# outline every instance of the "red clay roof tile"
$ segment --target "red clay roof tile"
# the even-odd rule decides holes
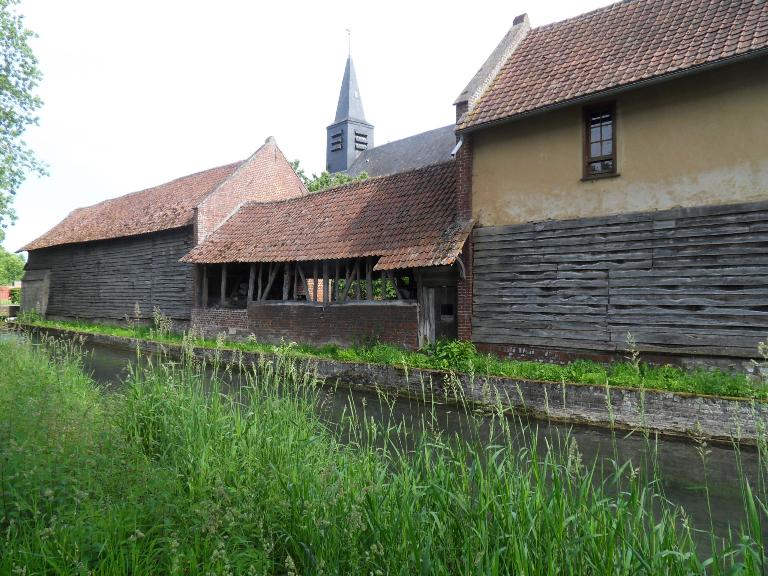
[[[33,250],[58,245],[108,239],[143,234],[190,225],[194,214],[194,209],[201,200],[236,170],[241,163],[237,162],[179,178],[158,186],[104,201],[94,205],[74,210],[65,219],[43,235],[25,246],[21,250]]]
[[[511,55],[489,87],[459,124],[458,129],[474,128],[581,97],[760,50],[768,50],[768,3],[764,0],[626,0],[579,16],[532,30]]]
[[[303,261],[371,256],[380,256],[376,270],[451,264],[457,257],[471,229],[471,221],[462,221],[457,216],[457,184],[455,162],[449,162],[412,171],[352,183],[299,198],[269,203],[247,203],[202,243],[185,256],[182,261],[197,263]]]

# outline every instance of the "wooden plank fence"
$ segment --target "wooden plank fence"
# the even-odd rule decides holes
[[[474,267],[473,340],[484,343],[608,351],[626,349],[627,332],[632,334],[641,350],[668,353],[739,356],[755,356],[758,342],[768,340],[768,202],[668,210],[565,221],[554,221],[510,226],[479,228],[474,232]]]

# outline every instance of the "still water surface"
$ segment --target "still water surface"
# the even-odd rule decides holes
[[[546,442],[557,444],[569,433],[577,442],[585,463],[589,464],[597,458],[603,459],[605,465],[614,458],[621,462],[631,460],[636,467],[647,461],[654,451],[665,494],[672,502],[683,506],[691,517],[693,525],[702,530],[697,539],[704,552],[709,550],[708,532],[711,523],[716,535],[726,535],[730,528],[737,528],[744,518],[738,470],[738,458],[747,478],[754,487],[758,481],[759,453],[752,448],[742,448],[739,455],[731,446],[715,445],[705,447],[706,457],[702,460],[702,447],[693,442],[678,439],[646,438],[640,433],[611,432],[607,430],[583,426],[572,426],[514,417],[509,420],[520,432],[520,441],[533,430],[538,437],[539,446],[543,448]],[[323,416],[331,423],[337,422],[352,401],[356,410],[370,418],[390,421],[392,416],[417,430],[421,429],[422,418],[432,412],[432,408],[408,399],[396,400],[392,406],[383,406],[377,394],[346,390],[326,394],[323,403]],[[125,377],[128,364],[136,360],[135,351],[100,345],[87,345],[86,369],[99,382],[109,387],[119,386]],[[435,406],[435,428],[450,434],[465,435],[470,428],[467,415],[462,409],[451,406]],[[768,527],[764,527],[763,542],[768,541]],[[709,492],[709,506],[705,489],[705,476]]]

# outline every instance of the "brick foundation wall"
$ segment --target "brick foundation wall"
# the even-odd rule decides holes
[[[207,338],[216,338],[221,332],[231,339],[238,339],[245,338],[252,332],[249,328],[248,314],[245,309],[196,308],[192,309],[191,324],[192,329],[197,331]]]
[[[268,343],[295,342],[315,345],[334,344],[346,346],[372,341],[378,341],[414,349],[418,348],[417,335],[417,304],[402,302],[371,302],[347,303],[323,307],[313,303],[274,302],[270,303],[251,303],[248,310],[208,309],[194,309],[192,316],[193,327],[212,339],[222,332],[230,339],[244,339],[253,333],[258,341]]]

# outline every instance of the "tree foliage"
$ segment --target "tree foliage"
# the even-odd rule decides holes
[[[0,0],[0,240],[3,235],[2,229],[15,220],[15,213],[12,207],[13,197],[29,173],[45,174],[45,167],[36,158],[22,138],[27,127],[38,123],[36,113],[43,103],[35,93],[41,78],[37,60],[27,41],[35,34],[24,27],[23,17],[14,10],[20,0]]]
[[[356,181],[364,180],[368,178],[367,172],[361,172],[356,178],[343,173],[337,173],[331,174],[324,170],[320,175],[314,174],[310,177],[306,175],[305,171],[301,168],[299,160],[294,160],[291,164],[296,173],[302,181],[309,192],[316,192],[328,188],[337,186]]]
[[[9,285],[18,280],[22,279],[24,272],[25,259],[20,255],[10,253],[0,247],[0,285]]]

